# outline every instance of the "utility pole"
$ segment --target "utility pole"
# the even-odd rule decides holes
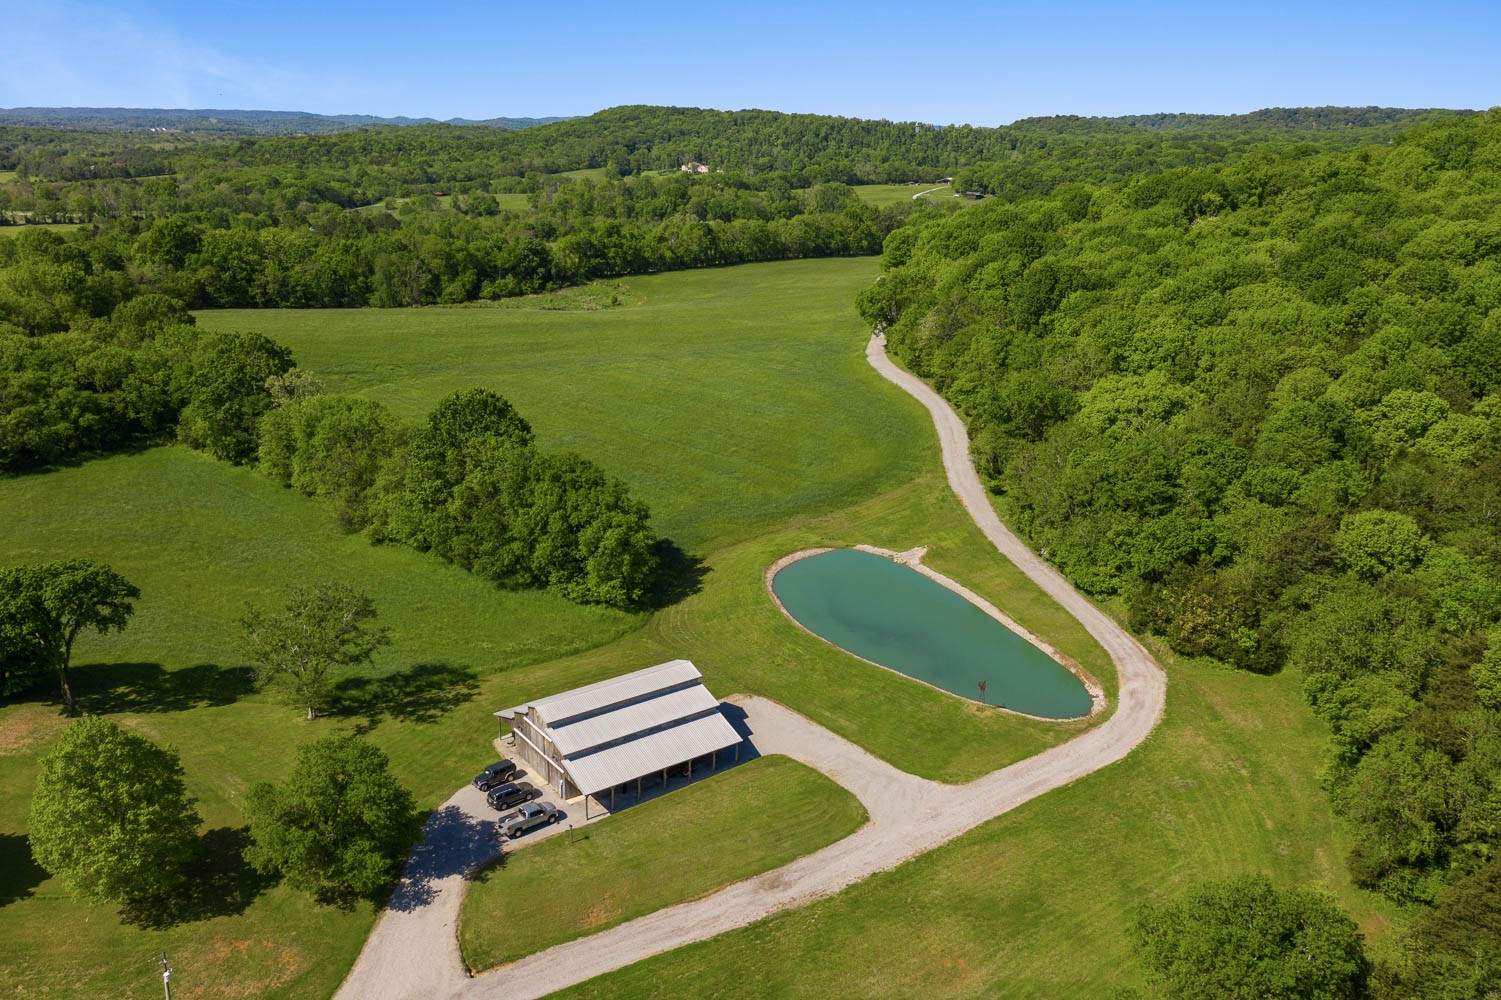
[[[170,988],[171,970],[164,951],[160,960],[164,987],[165,1000],[171,1000],[171,992]]]

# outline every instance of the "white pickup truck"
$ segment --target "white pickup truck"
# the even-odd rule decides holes
[[[502,818],[499,822],[498,836],[514,839],[531,828],[551,823],[556,823],[561,817],[556,807],[546,802],[531,802],[522,806],[514,812]]]

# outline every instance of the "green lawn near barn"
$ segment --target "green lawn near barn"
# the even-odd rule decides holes
[[[459,930],[462,953],[471,970],[481,971],[674,904],[697,898],[722,886],[777,867],[849,835],[866,822],[866,812],[855,797],[823,775],[787,757],[773,756],[753,760],[713,775],[666,796],[631,807],[588,826],[506,854],[478,876],[466,897]],[[681,857],[681,863],[663,864],[663,858]]]

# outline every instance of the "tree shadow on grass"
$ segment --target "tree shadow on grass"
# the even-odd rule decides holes
[[[477,697],[478,684],[473,670],[444,663],[422,663],[400,672],[380,677],[348,677],[334,685],[328,715],[361,718],[354,728],[361,734],[367,733],[385,718],[416,724],[429,724]]]
[[[249,666],[222,667],[215,664],[202,664],[169,671],[158,663],[86,663],[70,669],[74,690],[81,708],[96,714],[174,712],[232,704],[254,690],[254,672]]]
[[[658,609],[669,607],[701,591],[703,582],[711,570],[701,558],[685,551],[669,539],[659,539],[652,550],[659,560],[659,569],[652,589],[645,601],[648,607]]]
[[[36,887],[49,877],[47,872],[36,864],[31,852],[28,838],[24,834],[0,833],[0,907],[32,896]]]
[[[414,848],[387,903],[389,909],[406,912],[416,910],[431,904],[436,899],[439,881],[457,875],[471,880],[478,872],[504,865],[504,855],[497,836],[498,822],[474,817],[455,805],[447,805],[432,813],[425,824],[423,840]]]
[[[276,883],[277,878],[259,873],[245,860],[244,853],[250,842],[248,826],[239,828],[221,827],[206,831],[200,838],[195,856],[186,868],[184,885],[170,900],[140,902],[127,906],[121,913],[126,922],[153,928],[162,928],[218,917],[240,915],[267,889]]]

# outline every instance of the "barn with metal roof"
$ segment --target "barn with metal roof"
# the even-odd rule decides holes
[[[565,798],[584,795],[587,814],[589,796],[600,802],[607,791],[612,805],[616,789],[634,787],[639,798],[643,779],[660,774],[665,787],[670,771],[685,766],[691,771],[694,761],[706,757],[716,766],[719,752],[733,748],[737,759],[741,737],[729,723],[693,663],[678,659],[496,712],[495,716],[512,727],[516,753],[533,773],[558,789]]]

